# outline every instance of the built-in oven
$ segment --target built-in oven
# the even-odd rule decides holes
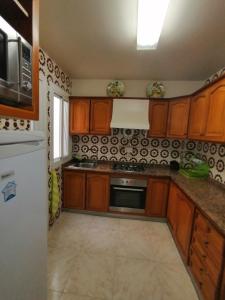
[[[110,183],[110,211],[126,212],[137,213],[145,213],[146,195],[147,183],[147,179],[124,178],[112,177]]]
[[[0,16],[0,104],[4,104],[17,107],[24,106],[28,107],[32,105],[32,46],[18,33]]]

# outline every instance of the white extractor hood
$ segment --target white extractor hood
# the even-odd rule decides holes
[[[149,128],[149,100],[135,99],[113,99],[113,111],[112,115],[111,128],[115,128],[136,129],[141,129],[148,130]]]

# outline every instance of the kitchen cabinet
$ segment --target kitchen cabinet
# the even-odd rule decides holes
[[[88,134],[89,132],[89,124],[90,106],[90,100],[88,99],[80,99],[72,100],[71,98],[70,103],[70,133],[73,134]]]
[[[224,262],[224,238],[214,227],[199,211],[196,211],[195,217],[192,238],[191,242],[190,251],[189,263],[191,271],[202,294],[204,299],[211,300],[218,299],[219,288],[221,273]],[[223,285],[221,289],[221,295],[223,291]]]
[[[154,101],[150,101],[149,114],[150,129],[149,132],[148,136],[151,137],[164,137],[166,136],[167,126],[167,120],[168,114],[169,102],[168,101],[160,100],[152,100]]]
[[[183,139],[187,137],[188,124],[189,116],[190,102],[190,98],[183,98],[181,99],[175,100],[171,100],[169,103],[168,123],[167,124],[167,137],[174,138],[178,138]]]
[[[148,181],[147,196],[146,209],[146,213],[148,216],[159,217],[166,217],[167,200],[168,196],[169,184],[169,179],[158,179],[150,178]]]
[[[209,141],[216,141],[221,142],[225,141],[225,86],[225,79],[224,79],[214,84],[209,88],[208,95],[209,106],[205,132],[205,139]]]
[[[221,286],[220,295],[219,299],[222,300],[224,300],[225,298],[225,265],[223,269],[222,281]]]
[[[199,140],[204,139],[205,132],[207,119],[209,101],[208,100],[208,90],[205,90],[191,99],[191,104],[189,122],[188,138],[191,139],[195,139]]]
[[[80,98],[70,97],[70,134],[92,134],[109,135],[111,132],[110,125],[112,113],[112,99],[96,99]]]
[[[14,1],[1,0],[0,6],[1,16],[18,32],[27,40],[32,47],[32,101],[31,105],[24,107],[16,107],[10,106],[6,104],[0,104],[0,108],[1,116],[14,117],[23,119],[38,120],[39,118],[39,0],[34,0],[30,1],[22,0],[20,2],[27,12],[29,16],[26,16]]]
[[[90,133],[93,134],[110,134],[111,132],[110,124],[111,120],[112,112],[112,100],[110,99],[92,99],[91,101],[91,105],[90,126]]]
[[[192,228],[194,213],[194,206],[192,202],[187,197],[176,185],[172,183],[169,195],[167,214],[169,224],[171,225],[173,235],[176,241],[185,260],[187,260]]]
[[[63,205],[65,208],[80,209],[84,209],[85,207],[85,181],[86,176],[84,172],[77,172],[64,170],[64,176],[63,181],[64,179],[63,192]]]
[[[86,205],[87,210],[102,211],[106,211],[108,210],[109,202],[109,188],[110,182],[109,175],[100,175],[96,173],[88,173],[87,176],[87,186],[86,184],[87,192],[87,207]]]
[[[175,184],[173,183],[171,183],[169,193],[168,202],[167,215],[168,221],[170,225],[173,232],[176,232],[177,222],[177,200],[178,202],[177,192],[178,190]]]

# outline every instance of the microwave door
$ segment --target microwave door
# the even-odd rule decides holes
[[[0,28],[0,79],[6,81],[7,79],[7,46],[7,36],[4,31],[3,32]]]
[[[2,49],[4,49],[4,57],[1,61],[1,65],[5,66],[5,70],[2,74],[0,81],[0,104],[8,104],[17,106],[19,102],[19,92],[20,74],[19,70],[20,60],[20,39],[18,39],[16,32],[14,34],[10,33],[10,35],[5,35],[4,40],[4,48],[2,44]]]

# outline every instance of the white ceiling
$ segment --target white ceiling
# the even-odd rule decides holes
[[[136,51],[136,32],[137,0],[40,0],[40,40],[41,46],[73,78],[98,79],[110,78],[119,79],[145,79],[168,80],[203,80],[216,71],[225,66],[225,0],[171,0],[164,26],[157,50],[141,51]]]

